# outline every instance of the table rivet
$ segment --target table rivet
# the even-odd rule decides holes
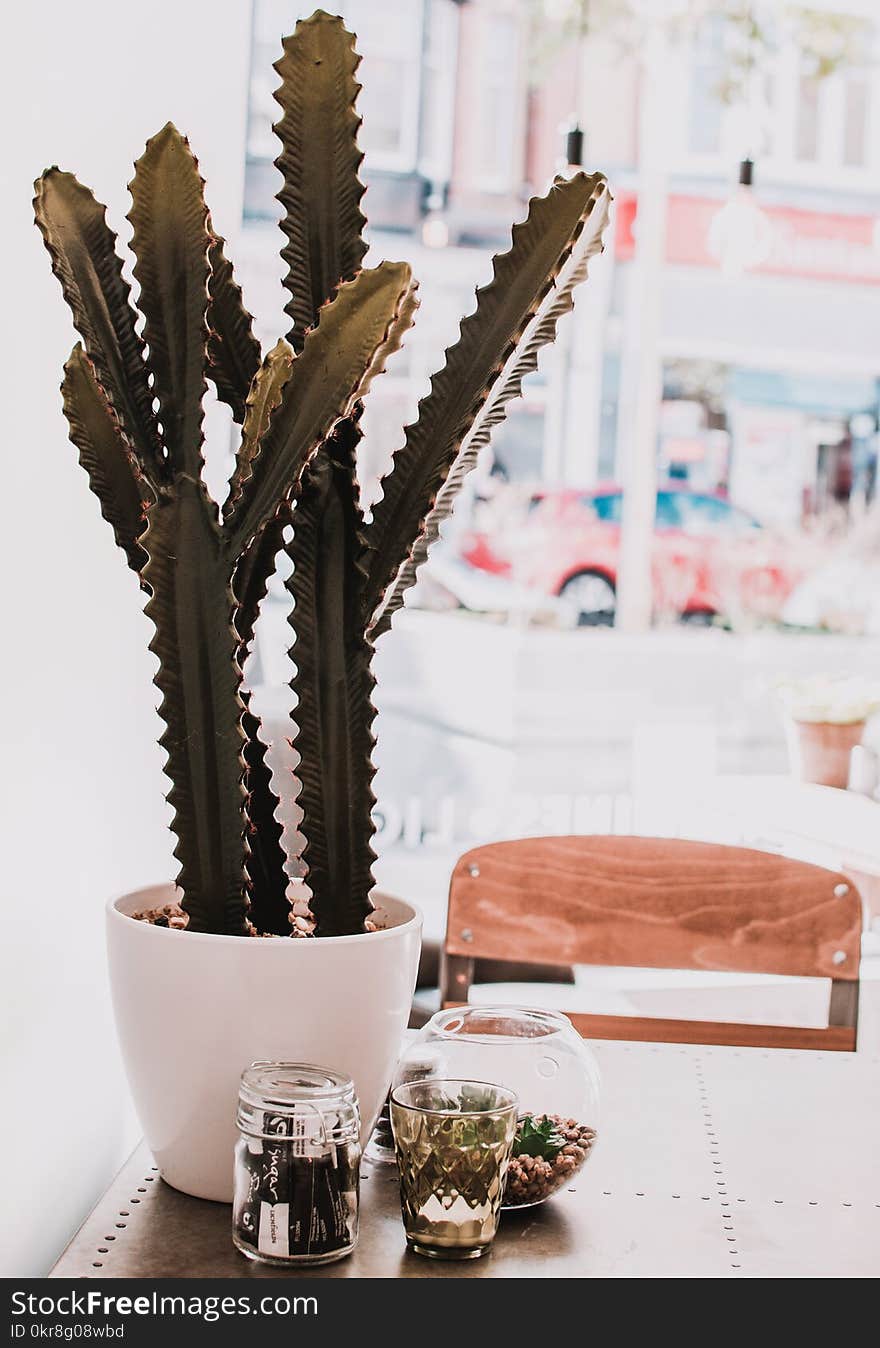
[[[480,874],[480,870],[478,865],[471,863],[468,867],[468,873],[470,877],[474,878],[478,878]]]
[[[845,952],[841,950],[834,951],[832,958],[832,963],[835,965],[840,965],[845,962],[847,957]]]
[[[473,940],[473,933],[471,929],[463,929],[461,932],[461,938],[464,942],[471,943]]]
[[[845,883],[839,883],[834,888],[833,894],[837,898],[845,898],[849,893],[849,885]]]

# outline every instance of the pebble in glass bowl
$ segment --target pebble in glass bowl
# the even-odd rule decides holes
[[[540,1204],[571,1181],[591,1156],[599,1133],[600,1073],[593,1053],[564,1014],[521,1007],[468,1006],[437,1012],[409,1045],[397,1067],[394,1085],[417,1079],[474,1079],[496,1083],[515,1092],[521,1104],[517,1130],[507,1176],[503,1204],[507,1209]]]

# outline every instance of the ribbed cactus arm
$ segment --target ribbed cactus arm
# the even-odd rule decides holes
[[[430,548],[440,535],[442,524],[451,514],[467,476],[477,464],[482,449],[489,444],[494,429],[505,420],[512,403],[521,396],[524,378],[536,370],[541,349],[554,341],[559,320],[573,309],[575,289],[587,278],[590,260],[602,250],[602,233],[608,221],[610,196],[601,175],[593,175],[594,191],[587,205],[584,225],[553,285],[541,301],[467,431],[456,454],[451,468],[425,517],[411,550],[389,586],[377,609],[370,613],[368,630],[375,641],[390,627],[393,616],[402,606],[407,592],[416,582],[418,570],[427,559]],[[376,592],[373,588],[369,598],[374,600]]]
[[[355,279],[340,286],[333,300],[322,309],[318,325],[307,334],[301,354],[294,360],[277,405],[260,442],[249,461],[250,473],[242,478],[239,498],[233,503],[224,526],[231,553],[238,555],[265,528],[296,488],[306,466],[337,423],[347,415],[364,395],[392,350],[396,349],[412,314],[414,286],[408,265],[382,262],[377,268],[361,271]]]
[[[290,906],[286,896],[288,880],[282,825],[278,821],[279,801],[275,791],[260,719],[252,710],[250,692],[244,691],[245,712],[243,721],[246,743],[244,748],[248,855],[246,863],[251,920],[259,931],[290,935]],[[282,543],[283,530],[290,513],[284,506],[234,561],[235,627],[240,640],[238,662],[243,670],[253,641],[255,626]],[[224,512],[228,518],[241,494],[242,484],[250,475],[252,458],[258,449],[292,366],[293,351],[285,341],[278,341],[254,375],[246,402],[242,436]]]
[[[105,207],[73,175],[51,167],[35,183],[34,214],[77,329],[129,444],[139,457],[141,471],[154,483],[166,476],[161,443],[149,386],[144,343],[136,328],[136,315],[116,248],[116,236],[107,223]]]
[[[275,95],[283,113],[275,127],[282,150],[275,162],[284,179],[277,197],[282,207],[281,227],[287,239],[281,255],[285,265],[284,282],[290,296],[285,310],[293,322],[289,338],[297,352],[302,349],[306,333],[316,324],[321,307],[332,298],[341,282],[352,280],[362,266],[367,247],[361,236],[366,222],[359,205],[365,189],[358,175],[363,156],[356,141],[360,122],[355,106],[360,86],[355,77],[360,58],[354,49],[354,39],[340,19],[318,10],[311,18],[299,22],[293,35],[284,40],[284,53],[274,67],[283,80]]]
[[[286,546],[294,568],[286,585],[294,601],[290,621],[296,637],[290,653],[296,671],[290,685],[297,699],[292,714],[297,729],[292,743],[300,756],[296,772],[301,786],[297,801],[303,813],[300,830],[306,841],[303,853],[317,935],[342,935],[360,932],[371,909],[373,849],[372,837],[374,721],[372,647],[364,635],[361,617],[363,575],[359,568],[361,521],[356,499],[354,460],[359,433],[355,422],[345,421],[329,447],[310,464],[293,515],[293,541]]]
[[[99,500],[103,517],[111,524],[117,544],[122,548],[132,569],[140,575],[148,557],[139,541],[147,526],[146,509],[156,499],[123,433],[117,417],[97,378],[95,369],[81,345],[77,344],[66,365],[62,387],[64,413],[68,422],[70,438],[78,450],[80,463],[87,473],[91,489]]]
[[[154,680],[162,695],[159,713],[166,726],[160,742],[167,753],[166,772],[172,784],[168,799],[174,811],[175,855],[180,864],[178,879],[191,930],[236,934],[246,933],[244,786],[241,675],[237,659],[239,640],[233,625],[233,603],[229,564],[215,512],[201,483],[187,476],[178,476],[173,491],[162,493],[150,511],[143,545],[150,557],[143,574],[151,594],[145,610],[156,628],[150,648],[160,662]]]
[[[260,365],[261,355],[259,343],[253,333],[253,319],[244,305],[241,289],[236,281],[232,264],[225,254],[225,240],[214,231],[209,221],[210,244],[207,322],[208,332],[206,374],[214,384],[218,395],[231,408],[235,421],[243,421],[249,388]]]
[[[132,226],[132,248],[137,260],[133,271],[140,286],[139,305],[145,316],[144,336],[149,348],[149,361],[170,473],[184,473],[197,479],[202,471],[203,411],[206,354],[210,235],[202,179],[187,140],[170,122],[148,142],[130,185],[132,204],[128,217]]]
[[[569,180],[557,180],[545,197],[532,199],[526,220],[513,228],[511,249],[493,259],[493,280],[477,292],[477,308],[461,322],[459,341],[447,350],[445,366],[432,378],[430,391],[420,402],[417,420],[406,429],[404,446],[394,454],[391,472],[382,481],[382,495],[375,505],[366,537],[369,580],[366,589],[366,618],[374,638],[386,628],[394,611],[402,603],[405,586],[396,583],[401,568],[405,567],[474,424],[496,390],[503,391],[505,401],[518,394],[521,380],[504,378],[532,324],[553,291],[555,281],[570,258],[594,208],[607,191],[603,176],[579,173]],[[505,404],[495,400],[494,416]]]

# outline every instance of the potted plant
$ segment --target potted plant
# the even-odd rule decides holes
[[[213,228],[198,167],[185,138],[169,123],[150,141],[135,167],[130,215],[141,330],[103,206],[70,174],[52,167],[36,183],[35,215],[81,338],[65,367],[62,393],[70,434],[103,512],[141,585],[152,624],[178,883],[123,897],[108,906],[108,943],[114,1008],[135,1103],[162,1174],[171,1184],[197,1196],[229,1200],[236,1091],[240,1072],[251,1060],[277,1057],[324,1063],[353,1075],[368,1133],[387,1090],[409,1009],[418,958],[420,918],[409,902],[373,895],[373,656],[470,468],[548,341],[600,244],[610,196],[603,176],[576,173],[533,201],[484,287],[396,453],[370,520],[361,509],[355,472],[362,400],[413,320],[418,303],[409,267],[397,262],[364,269],[355,47],[341,21],[319,11],[283,42],[278,88],[283,252],[291,331],[263,356],[221,238]],[[262,600],[282,548],[292,561],[296,778],[309,895],[292,905],[276,794],[242,672]],[[208,379],[231,409],[242,434],[227,499],[219,508],[202,479],[202,401]]]
[[[852,749],[861,744],[868,719],[880,706],[880,686],[860,678],[817,676],[779,683],[779,693],[786,711],[786,731],[793,773],[805,782],[840,788],[848,785]]]

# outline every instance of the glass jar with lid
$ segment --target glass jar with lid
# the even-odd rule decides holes
[[[595,1055],[564,1014],[515,1006],[471,1006],[446,1009],[435,1014],[406,1048],[395,1072],[394,1086],[410,1081],[454,1078],[488,1081],[513,1091],[519,1099],[519,1120],[505,1186],[504,1207],[517,1207],[538,1204],[571,1182],[593,1151],[599,1129],[600,1077]]]
[[[240,1136],[235,1148],[235,1183],[232,1220],[234,1245],[249,1258],[283,1266],[327,1263],[345,1256],[355,1247],[358,1231],[360,1143],[358,1105],[350,1076],[304,1063],[256,1062],[242,1074],[237,1117]]]

